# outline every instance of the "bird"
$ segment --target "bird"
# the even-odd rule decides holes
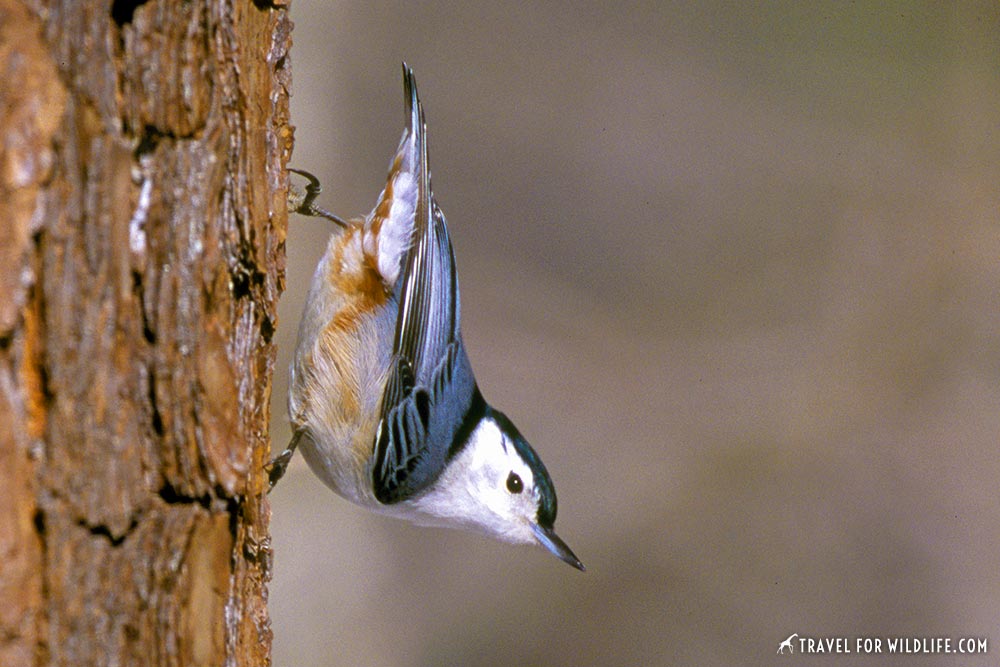
[[[344,220],[314,205],[320,184],[309,173],[306,192],[297,196],[293,208],[304,214],[326,217],[337,224],[313,276],[300,322],[290,373],[288,407],[293,435],[287,448],[268,465],[271,488],[284,473],[296,449],[301,450],[310,468],[334,492],[361,507],[420,525],[466,529],[508,542],[538,545],[582,572],[585,566],[554,530],[557,508],[556,490],[543,462],[510,419],[485,400],[476,382],[460,330],[460,300],[454,252],[445,218],[433,193],[428,159],[427,128],[412,68],[402,63],[406,124],[384,187],[372,212],[362,218]]]

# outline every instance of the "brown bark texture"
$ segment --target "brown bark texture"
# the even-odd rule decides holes
[[[58,0],[0,0],[0,665],[263,665],[269,663],[270,631],[265,599],[270,560],[265,476],[276,306],[284,279],[285,171],[292,138],[288,120],[290,22],[285,7],[243,0],[150,0],[145,2]]]

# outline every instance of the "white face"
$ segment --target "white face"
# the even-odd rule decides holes
[[[532,472],[493,420],[487,419],[481,422],[472,433],[468,444],[447,467],[428,493],[413,500],[414,508],[437,519],[428,523],[477,529],[509,542],[522,543],[536,543],[537,539],[532,527],[536,520],[538,508],[538,494]]]

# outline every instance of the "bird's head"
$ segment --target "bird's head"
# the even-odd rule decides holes
[[[544,464],[515,426],[503,413],[485,405],[484,412],[471,427],[431,491],[418,501],[424,510],[442,518],[447,525],[458,525],[485,533],[507,542],[538,544],[560,559],[582,571],[584,566],[571,550],[555,533],[554,526],[557,510],[556,492]]]

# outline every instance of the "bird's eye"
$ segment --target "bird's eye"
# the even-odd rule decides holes
[[[511,472],[507,479],[506,484],[508,491],[514,494],[520,494],[523,490],[523,481],[515,472]]]

